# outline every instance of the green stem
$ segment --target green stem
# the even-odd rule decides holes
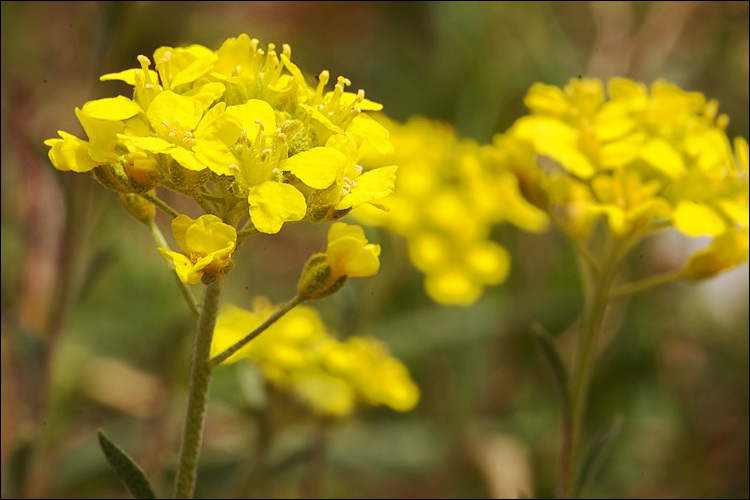
[[[247,222],[241,230],[237,232],[237,245],[236,243],[237,249],[243,243],[246,238],[255,234],[259,232],[248,218]]]
[[[204,293],[201,314],[196,327],[191,365],[188,403],[185,422],[183,429],[175,487],[174,498],[192,498],[196,481],[199,452],[202,444],[202,437],[207,407],[210,384],[212,376],[212,366],[209,362],[212,336],[218,314],[222,290],[224,285],[225,278],[221,277],[207,286]]]
[[[547,213],[554,225],[562,232],[563,232],[574,247],[580,257],[584,259],[596,272],[600,272],[602,268],[602,265],[587,246],[578,238],[568,230],[564,223],[551,207],[547,211]]]
[[[175,218],[180,215],[179,212],[170,206],[165,202],[157,197],[157,196],[147,192],[143,193],[140,193],[140,196],[146,199],[152,203],[168,215],[173,218]]]
[[[196,190],[197,191],[193,191],[191,195],[193,198],[204,211],[207,214],[213,215],[217,215],[216,207],[209,203],[201,192]]]
[[[644,233],[649,232],[654,232],[671,227],[673,223],[671,219],[662,219],[654,221],[649,223],[644,232]]]
[[[610,291],[619,263],[624,255],[623,249],[627,242],[615,241],[608,253],[607,258],[590,296],[586,297],[586,310],[583,333],[580,349],[570,390],[571,406],[570,421],[564,432],[559,464],[560,474],[557,495],[562,498],[574,498],[577,494],[578,459],[581,433],[585,414],[587,398],[597,341],[600,334],[606,309],[609,302]]]
[[[188,285],[182,282],[176,272],[173,264],[170,265],[171,270],[181,292],[195,318],[198,319],[200,315],[200,310],[196,299]],[[154,240],[158,246],[166,249],[170,248],[165,239],[162,233],[156,224],[154,218],[151,218],[144,221],[149,229]]]
[[[683,274],[681,269],[679,269],[648,277],[619,287],[615,289],[610,293],[609,298],[611,300],[622,298],[632,294],[639,293],[653,287],[671,283],[682,278]]]
[[[296,306],[305,300],[303,294],[299,294],[282,306],[251,332],[231,346],[212,358],[207,363],[211,370],[227,359],[245,345],[259,335],[284,315]]]
[[[205,200],[207,200],[213,203],[224,203],[226,198],[212,194],[206,190],[201,190],[200,192],[200,196]]]

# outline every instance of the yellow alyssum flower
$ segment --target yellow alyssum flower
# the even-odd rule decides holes
[[[519,181],[511,168],[517,162],[508,149],[480,145],[475,141],[459,138],[451,126],[422,118],[413,118],[403,125],[383,119],[391,133],[394,151],[379,160],[384,164],[394,163],[400,166],[393,194],[379,201],[388,211],[359,208],[354,215],[367,224],[380,225],[406,239],[411,262],[425,275],[425,287],[429,296],[439,303],[450,305],[470,305],[480,298],[485,286],[497,284],[505,280],[510,269],[510,255],[502,246],[490,240],[490,232],[494,225],[507,221],[529,231],[539,232],[546,228],[546,216],[528,201],[521,192]]]
[[[725,130],[729,118],[718,113],[718,103],[697,92],[688,92],[661,79],[648,87],[631,80],[616,78],[609,81],[606,96],[602,82],[592,79],[573,79],[563,89],[539,83],[533,85],[525,99],[531,115],[519,119],[505,136],[531,146],[538,157],[538,166],[525,167],[542,191],[540,205],[560,213],[570,235],[584,241],[592,235],[597,216],[605,215],[611,232],[618,238],[637,238],[656,228],[672,226],[689,237],[709,236],[715,239],[711,246],[693,256],[683,268],[684,276],[693,279],[707,277],[747,260],[748,200],[748,147],[745,138],[735,138],[733,151]]]
[[[232,257],[236,246],[237,234],[233,227],[222,222],[219,217],[212,215],[204,215],[195,220],[186,215],[182,214],[172,220],[172,230],[178,245],[184,254],[162,248],[158,249],[166,259],[174,262],[177,274],[182,282],[189,284],[195,284],[201,281],[206,285],[230,270],[233,264]]]
[[[301,275],[298,285],[298,291],[307,299],[318,299],[334,293],[340,289],[348,278],[372,276],[378,272],[380,264],[379,260],[380,246],[368,242],[362,228],[355,225],[348,225],[344,223],[333,223],[330,228],[328,234],[328,243],[326,252],[313,255],[306,263]]]
[[[410,411],[419,401],[419,391],[417,386],[411,379],[407,368],[401,361],[390,356],[386,345],[372,337],[351,336],[344,342],[331,343],[323,347],[321,353],[323,365],[330,373],[344,380],[353,387],[371,404],[384,404],[398,411]]]
[[[343,417],[352,413],[359,402],[374,405],[382,404],[398,411],[408,411],[416,405],[419,399],[419,390],[404,364],[390,355],[386,346],[374,338],[354,336],[343,342],[337,340],[329,333],[316,310],[306,306],[297,306],[228,359],[228,363],[249,360],[258,364],[266,378],[274,385],[289,391],[318,414],[334,417]],[[212,343],[212,357],[218,354],[251,331],[275,310],[263,296],[253,299],[253,308],[249,311],[233,306],[224,307],[217,320]]]
[[[718,236],[730,228],[747,227],[747,176],[734,160],[731,147],[724,131],[728,118],[717,114],[718,104],[697,92],[687,92],[665,81],[657,81],[648,89],[643,85],[621,77],[610,80],[606,97],[602,82],[594,79],[574,79],[562,89],[539,83],[532,86],[525,100],[532,114],[517,121],[510,132],[513,137],[530,143],[538,155],[553,160],[563,169],[542,168],[542,185],[567,184],[579,186],[578,211],[565,213],[571,228],[593,225],[579,223],[576,218],[589,218],[591,214],[606,214],[611,231],[619,237],[629,237],[647,230],[651,221],[668,220],[680,231],[689,236]],[[564,209],[571,206],[555,195],[573,190],[548,189],[549,203]]]
[[[101,76],[102,81],[119,80],[133,86],[133,99],[121,96],[89,102],[76,112],[88,137],[88,142],[61,131],[60,138],[48,140],[50,160],[57,169],[92,173],[106,187],[122,192],[144,192],[160,185],[200,200],[207,195],[225,220],[237,220],[245,211],[258,232],[277,233],[284,224],[301,220],[328,221],[340,218],[356,206],[377,201],[392,192],[396,168],[392,165],[376,168],[367,164],[370,156],[392,150],[387,129],[366,114],[383,107],[364,98],[364,91],[346,92],[352,82],[339,76],[331,92],[325,89],[331,75],[323,71],[315,88],[309,86],[300,69],[291,60],[291,47],[283,45],[279,54],[274,43],[261,50],[259,41],[244,35],[226,40],[217,52],[197,44],[182,48],[161,47],[153,53],[155,71],[148,56],[138,56],[140,67]]]

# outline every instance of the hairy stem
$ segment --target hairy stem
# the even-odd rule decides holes
[[[146,199],[152,203],[161,210],[171,217],[175,218],[180,215],[178,211],[173,208],[166,203],[155,195],[147,192],[143,193],[140,193],[140,196]]]
[[[201,446],[213,366],[209,362],[211,345],[213,332],[218,314],[222,291],[225,278],[221,277],[207,286],[204,293],[200,317],[196,327],[191,365],[188,403],[185,422],[183,429],[175,487],[174,498],[192,498],[196,481],[198,461]]]

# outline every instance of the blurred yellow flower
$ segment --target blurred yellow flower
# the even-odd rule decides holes
[[[172,230],[178,245],[185,255],[162,248],[158,249],[166,259],[174,262],[178,276],[183,283],[194,284],[201,281],[206,285],[230,270],[233,264],[231,257],[235,249],[237,236],[235,229],[231,226],[223,223],[220,218],[213,215],[204,215],[195,220],[183,214],[172,220]]]
[[[353,413],[358,401],[373,405],[383,404],[397,411],[408,411],[418,403],[419,389],[411,379],[407,369],[400,361],[390,356],[385,345],[370,337],[351,337],[343,342],[336,340],[327,330],[316,310],[306,306],[297,306],[271,326],[266,331],[228,358],[226,362],[235,362],[245,359],[251,360],[259,365],[267,379],[275,385],[290,391],[314,411],[325,416],[342,417]],[[217,355],[250,332],[276,309],[264,298],[258,297],[253,302],[252,312],[231,305],[223,308],[214,331],[211,355]]]
[[[378,272],[380,264],[379,260],[380,246],[368,242],[361,227],[342,223],[335,223],[329,228],[327,252],[313,255],[307,262],[298,283],[298,290],[307,299],[315,299],[324,297],[338,291],[349,277],[365,277],[374,275]]]
[[[732,156],[732,151],[723,129],[727,122],[726,116],[716,114],[718,104],[697,92],[686,92],[665,81],[656,81],[648,91],[642,84],[618,77],[609,82],[607,100],[600,80],[575,78],[563,89],[539,83],[532,85],[525,101],[532,114],[517,121],[511,131],[513,136],[531,143],[537,154],[555,160],[568,174],[567,181],[590,187],[589,211],[607,215],[612,230],[621,237],[641,229],[651,219],[671,218],[677,229],[690,236],[721,234],[732,222],[737,222],[734,212],[724,206],[726,201],[734,201],[738,183],[744,182]]]
[[[411,262],[425,274],[425,287],[431,298],[446,305],[470,305],[480,298],[485,286],[500,283],[505,280],[510,269],[510,255],[502,246],[490,240],[491,228],[505,220],[529,231],[539,232],[546,228],[546,216],[521,194],[518,178],[510,168],[517,162],[505,150],[492,146],[482,146],[471,140],[459,139],[449,125],[421,118],[413,118],[404,125],[386,121],[395,150],[379,159],[380,163],[399,165],[399,175],[392,195],[378,202],[388,208],[388,212],[363,207],[354,212],[364,223],[382,226],[406,239]]]
[[[748,228],[741,231],[729,230],[715,238],[712,243],[707,249],[697,252],[684,265],[682,271],[686,278],[694,280],[706,279],[726,270],[731,269],[748,260],[749,248],[749,237]]]
[[[531,115],[519,119],[506,135],[531,145],[538,157],[538,166],[531,166],[538,184],[545,193],[544,202],[550,210],[563,213],[562,221],[572,236],[584,240],[592,234],[596,217],[605,215],[610,231],[619,238],[638,238],[653,229],[671,225],[689,237],[710,236],[716,238],[713,246],[695,256],[686,266],[686,274],[697,276],[719,271],[719,262],[731,267],[743,259],[742,244],[735,244],[748,229],[748,206],[747,141],[741,137],[735,140],[734,153],[725,132],[728,117],[718,114],[718,102],[706,99],[701,93],[685,91],[661,79],[648,88],[631,80],[617,78],[610,80],[606,97],[602,82],[594,79],[573,79],[563,89],[539,83],[531,87],[525,100]]]

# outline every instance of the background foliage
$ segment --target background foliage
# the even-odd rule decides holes
[[[48,3],[2,2],[2,497],[123,497],[126,493],[100,455],[94,429],[101,427],[139,461],[161,492],[172,482],[184,401],[191,318],[146,230],[122,210],[116,197],[86,176],[61,173],[50,167],[42,141],[60,130],[81,131],[72,109],[89,100],[125,93],[127,87],[98,81],[99,75],[134,66],[136,54],[151,55],[158,46],[199,43],[214,49],[226,38],[245,32],[265,43],[290,43],[294,61],[304,70],[346,76],[399,121],[418,114],[451,122],[461,134],[486,142],[525,112],[521,97],[535,80],[562,86],[571,77],[625,76],[648,83],[660,77],[719,100],[731,120],[727,135],[748,137],[748,3],[740,2],[337,3],[333,2],[193,3]],[[373,497],[550,496],[553,492],[560,427],[553,387],[533,345],[529,328],[536,320],[573,348],[566,332],[577,320],[582,305],[573,254],[559,234],[529,235],[501,226],[495,235],[514,256],[510,278],[469,308],[442,308],[426,298],[420,274],[409,263],[403,241],[374,229],[367,236],[383,245],[381,272],[375,277],[351,282],[341,293],[314,304],[338,335],[371,334],[385,341],[409,367],[422,391],[422,403],[408,415],[374,408],[342,422],[321,422],[280,394],[268,394],[264,403],[252,372],[238,364],[216,371],[197,495],[240,497],[292,496]],[[587,495],[596,496],[654,497],[748,497],[748,265],[702,285],[671,285],[638,297],[612,310],[592,390],[588,429],[602,428],[614,414],[624,417],[623,433]],[[323,248],[327,226],[303,223],[287,227],[277,236],[256,235],[240,252],[227,288],[227,301],[247,307],[254,295],[265,295],[277,303],[293,295],[298,274],[307,256]],[[692,251],[677,234],[650,241],[630,261],[631,273],[641,276],[677,267]],[[177,197],[169,201],[188,214],[197,210]]]

